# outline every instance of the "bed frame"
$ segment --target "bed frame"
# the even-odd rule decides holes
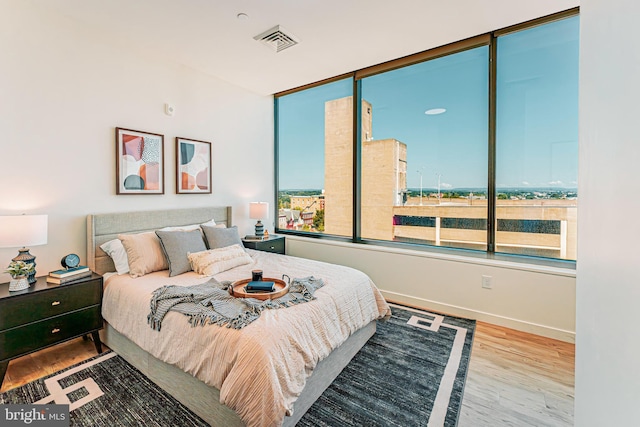
[[[191,375],[150,355],[105,322],[105,327],[101,332],[101,338],[106,345],[154,382],[211,425],[240,426],[245,425],[238,415],[231,409],[220,403],[219,389],[207,385]],[[232,219],[232,209],[226,206],[198,208],[99,214],[89,215],[87,219],[87,263],[92,270],[100,274],[116,271],[111,259],[99,246],[107,241],[116,238],[118,234],[148,231],[168,226],[176,226],[203,223],[212,219],[217,223],[223,223],[231,227]],[[313,373],[307,380],[305,388],[294,404],[294,414],[285,418],[283,426],[294,426],[305,413],[375,332],[377,323],[374,321],[352,335],[326,358],[318,363]]]

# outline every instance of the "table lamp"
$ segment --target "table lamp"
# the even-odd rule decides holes
[[[36,257],[29,253],[27,246],[43,245],[47,243],[47,235],[48,215],[15,215],[13,216],[0,216],[0,248],[23,247],[19,250],[19,254],[11,261],[24,261],[28,263],[32,263],[35,268],[35,261]],[[36,272],[34,267],[34,271],[28,275],[28,280],[29,284],[35,283],[36,279]]]
[[[258,220],[255,226],[255,235],[259,237],[264,236],[264,227],[260,219],[268,218],[269,203],[265,202],[251,202],[249,209],[250,218]]]

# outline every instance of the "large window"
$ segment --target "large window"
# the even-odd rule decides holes
[[[356,72],[349,77],[275,95],[277,192],[279,209],[278,231],[343,237],[356,241],[379,241],[407,245],[433,246],[576,260],[578,41],[579,22],[577,12],[573,11],[526,25],[499,31]]]
[[[486,250],[487,194],[487,160],[489,72],[488,64],[489,46],[482,46],[362,79],[361,94],[365,107],[361,116],[363,135],[361,145],[361,236],[365,239],[426,243],[431,245],[457,247]]]
[[[577,210],[578,110],[578,53],[579,17],[569,18],[498,37],[497,45],[496,208],[497,225],[496,234],[496,252],[515,253],[576,260]]]
[[[353,201],[353,105],[352,100],[353,80],[348,78],[279,97],[276,104],[277,160],[278,229],[283,230],[327,234],[352,237]],[[325,188],[333,189],[328,195]]]

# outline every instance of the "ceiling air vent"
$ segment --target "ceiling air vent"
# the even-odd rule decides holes
[[[260,41],[275,51],[278,52],[293,46],[299,43],[298,39],[290,34],[287,34],[283,28],[278,25],[254,37],[254,39]]]

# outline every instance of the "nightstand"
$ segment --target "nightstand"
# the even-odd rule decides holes
[[[0,385],[1,385],[10,360],[71,339],[91,333],[97,352],[101,354],[102,348],[98,332],[103,326],[101,311],[103,284],[102,276],[95,274],[72,283],[60,285],[46,283],[46,277],[39,277],[33,285],[23,291],[9,292],[9,283],[0,284]]]
[[[247,248],[268,252],[280,254],[285,254],[285,237],[278,235],[270,235],[269,237],[263,240],[258,240],[242,239],[243,245]]]

